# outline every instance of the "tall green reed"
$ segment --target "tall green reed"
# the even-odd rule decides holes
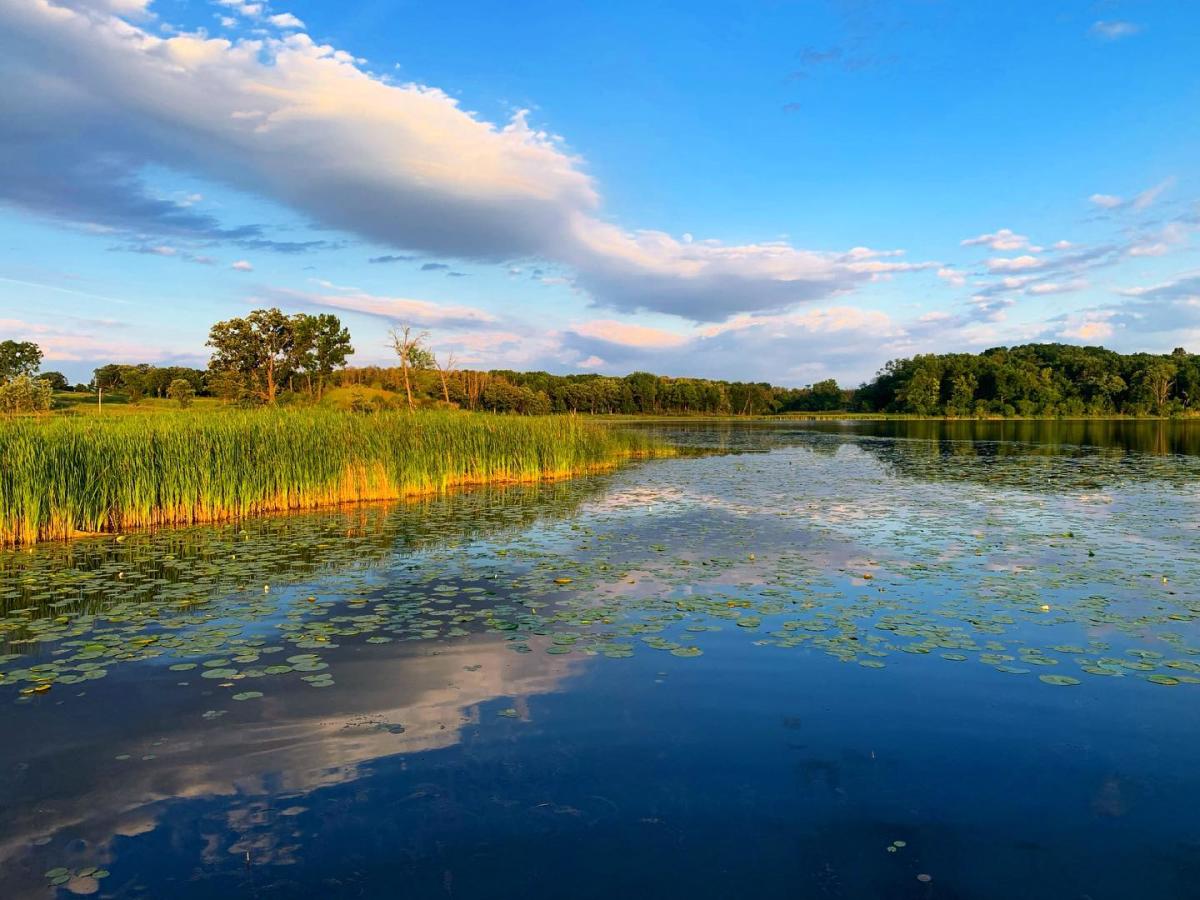
[[[608,468],[625,458],[665,452],[645,436],[570,417],[523,417],[445,412],[358,414],[319,410],[294,411],[224,411],[193,415],[168,414],[113,418],[18,419],[0,423],[0,544],[25,544],[83,534],[232,519],[261,512],[306,509],[341,503],[390,499],[439,492],[455,486],[564,477]]]

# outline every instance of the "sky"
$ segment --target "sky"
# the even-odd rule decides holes
[[[410,324],[461,366],[623,374],[633,371],[802,385],[831,377],[858,385],[892,358],[1040,341],[1098,344],[1125,352],[1200,348],[1200,4],[1187,0],[968,3],[949,0],[801,0],[567,3],[195,0],[0,0],[0,338],[37,341],[51,368],[83,382],[104,362],[204,365],[209,326],[259,307],[339,315],[353,334],[356,365],[389,363],[388,328]]]

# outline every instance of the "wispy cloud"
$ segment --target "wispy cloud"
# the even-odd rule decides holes
[[[988,271],[992,273],[1000,273],[1022,271],[1040,268],[1046,264],[1044,260],[1032,255],[1026,254],[1015,257],[998,257],[989,259],[986,263]]]
[[[1098,20],[1090,27],[1089,32],[1092,36],[1104,41],[1113,41],[1132,36],[1137,34],[1142,30],[1141,26],[1128,21],[1118,20]]]
[[[387,296],[372,294],[354,287],[334,285],[328,282],[317,282],[325,291],[318,293],[279,288],[265,288],[255,293],[254,301],[273,303],[286,306],[295,305],[332,308],[382,318],[391,322],[402,322],[423,327],[473,327],[497,324],[497,317],[481,309],[462,305],[446,304],[420,299]]]
[[[130,305],[131,301],[127,299],[69,288],[57,285],[5,277],[0,277],[0,283],[10,284],[33,289],[58,293],[122,305]]]
[[[153,362],[184,359],[190,362],[195,358],[193,354],[171,352],[159,342],[143,341],[129,335],[127,323],[114,321],[72,319],[66,316],[67,322],[50,323],[21,319],[0,319],[0,331],[16,339],[35,341],[43,351],[45,362],[53,364],[104,360],[110,362],[116,360]]]
[[[611,320],[594,320],[573,326],[571,330],[578,335],[627,346],[651,348],[658,347],[674,347],[686,343],[688,339],[687,335],[642,325]]]
[[[986,233],[976,237],[962,240],[959,245],[966,247],[983,246],[998,251],[1012,251],[1021,249],[1029,246],[1029,240],[1026,236],[1020,235],[1007,228],[1002,228],[993,233]]]
[[[1113,211],[1126,209],[1141,212],[1154,205],[1162,195],[1175,185],[1176,178],[1171,176],[1140,192],[1128,200],[1114,194],[1097,193],[1093,194],[1088,198],[1090,203],[1102,209]]]

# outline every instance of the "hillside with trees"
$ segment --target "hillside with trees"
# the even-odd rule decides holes
[[[1103,348],[1058,344],[1030,344],[1009,348],[993,348],[978,354],[928,354],[889,362],[876,378],[856,391],[853,406],[859,410],[962,417],[975,416],[1038,416],[1179,415],[1192,412],[1200,401],[1200,357],[1178,348],[1168,355],[1120,354]]]

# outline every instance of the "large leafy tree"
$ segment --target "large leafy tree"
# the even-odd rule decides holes
[[[335,315],[328,314],[310,315],[299,314],[293,317],[295,339],[293,359],[296,370],[306,377],[310,394],[314,393],[318,400],[323,395],[327,379],[335,371],[345,366],[348,357],[354,353],[349,332]]]
[[[275,404],[281,384],[287,373],[286,368],[293,355],[296,342],[295,320],[276,308],[254,310],[248,316],[219,322],[212,326],[207,344],[214,349],[209,368],[215,373],[234,373],[243,377],[251,391],[268,404]]]
[[[0,382],[7,381],[23,376],[32,377],[38,370],[41,364],[43,355],[39,346],[32,342],[22,342],[10,340],[0,341]]]
[[[210,330],[208,345],[213,348],[210,370],[221,387],[220,394],[229,395],[233,393],[251,395],[269,404],[275,404],[281,389],[300,377],[307,381],[309,393],[320,396],[330,375],[345,366],[347,358],[354,352],[348,331],[336,316],[328,314],[312,315],[302,314],[286,315],[277,308],[255,310],[245,317],[218,322]]]
[[[38,379],[47,382],[53,391],[67,391],[71,389],[70,384],[64,374],[56,371],[43,372],[38,375]]]

